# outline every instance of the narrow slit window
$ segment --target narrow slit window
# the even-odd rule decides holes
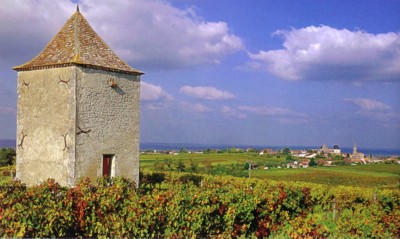
[[[111,177],[115,176],[113,172],[114,166],[114,155],[103,155],[102,168],[102,176],[106,176]]]

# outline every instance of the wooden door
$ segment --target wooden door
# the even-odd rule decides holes
[[[103,171],[102,176],[106,176],[110,177],[111,175],[112,156],[113,155],[103,155]]]

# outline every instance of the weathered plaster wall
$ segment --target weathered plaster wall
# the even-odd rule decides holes
[[[32,185],[52,177],[61,184],[68,186],[74,186],[78,177],[88,177],[93,180],[102,175],[102,159],[104,154],[110,154],[115,155],[114,162],[115,176],[120,176],[132,178],[137,182],[139,181],[139,153],[140,87],[139,76],[109,72],[73,66],[74,67],[54,68],[50,69],[18,72],[18,104],[17,127],[17,178],[28,185]],[[107,83],[111,78],[117,82],[117,86],[113,88]]]
[[[53,178],[63,185],[72,185],[74,176],[75,142],[75,92],[76,74],[75,67],[66,67],[41,70],[25,71],[18,72],[18,103],[17,126],[17,163],[16,168],[17,172],[16,177],[28,185],[33,185],[48,178]]]
[[[104,154],[110,154],[114,155],[115,176],[121,176],[132,178],[137,182],[139,181],[139,153],[140,87],[139,76],[117,73],[78,67],[77,76],[77,110],[76,155],[76,177],[87,176],[93,180],[102,175],[102,159]],[[110,79],[114,79],[118,85],[114,88],[110,87],[109,82]]]

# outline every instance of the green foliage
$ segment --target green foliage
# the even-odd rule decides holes
[[[227,152],[230,153],[243,153],[243,150],[239,148],[232,147],[232,148],[227,149]]]
[[[179,160],[176,166],[177,171],[180,172],[184,172],[186,167],[182,160]]]
[[[318,159],[322,159],[325,158],[324,152],[320,152],[322,153],[316,155],[317,160]]]
[[[192,160],[190,162],[189,172],[196,173],[198,173],[199,169],[199,167],[197,163]]]
[[[0,148],[0,167],[5,166],[12,165],[15,161],[16,152],[14,148]]]
[[[203,176],[192,174],[185,174],[179,177],[179,181],[184,184],[191,183],[197,186],[200,186],[201,182],[203,178]]]
[[[287,147],[283,149],[282,150],[282,154],[285,155],[291,155],[291,151],[289,147],[288,149]]]
[[[166,166],[167,166],[169,170],[172,170],[172,160],[169,158],[165,158],[163,161]]]
[[[0,167],[0,186],[6,183],[7,183],[11,182],[16,174],[16,170],[15,165],[10,165],[8,166]]]
[[[340,155],[334,155],[333,158],[335,160],[344,160],[344,156]]]
[[[206,154],[216,153],[216,150],[214,149],[208,148],[205,150],[203,150],[203,153]]]
[[[138,190],[132,181],[121,178],[103,178],[93,183],[86,179],[82,179],[75,188],[60,187],[53,179],[33,187],[27,187],[16,181],[0,188],[0,236],[5,237],[91,237],[146,238],[263,238],[269,237],[278,238],[398,238],[400,234],[400,192],[396,190],[361,189],[353,187],[335,187],[306,183],[296,183],[268,182],[257,179],[241,179],[227,176],[219,177],[172,173],[164,176],[165,189]],[[152,178],[146,174],[141,177]]]
[[[376,165],[338,166],[334,167],[313,167],[289,170],[285,169],[257,170],[252,170],[252,177],[268,180],[292,182],[309,182],[335,186],[343,185],[366,188],[377,188],[381,189],[385,188],[390,189],[398,188],[400,169],[400,165],[392,165],[378,164]]]
[[[208,173],[208,174],[215,175],[228,175],[238,177],[248,177],[248,163],[244,164],[242,164],[236,163],[238,164],[223,165],[219,164],[211,168],[211,169]]]
[[[287,163],[292,162],[294,161],[294,157],[293,159],[292,154],[291,156],[290,154],[286,156],[286,162],[289,162]]]
[[[0,234],[4,237],[94,237],[169,238],[215,237],[224,238],[280,237],[291,238],[398,238],[400,234],[400,192],[396,190],[386,190],[360,189],[352,187],[331,187],[307,183],[275,183],[254,179],[241,179],[230,177],[215,177],[190,174],[170,174],[164,176],[165,189],[137,190],[133,182],[122,178],[103,178],[94,183],[83,178],[75,188],[64,188],[51,180],[30,188],[16,182],[0,187]],[[147,178],[152,178],[147,175],[141,175]]]
[[[359,165],[355,166],[347,165],[339,165],[346,160],[334,160],[333,164],[339,166],[333,167],[315,167],[303,168],[299,170],[286,170],[286,156],[278,157],[280,155],[261,155],[250,153],[226,153],[191,154],[173,155],[141,154],[140,163],[141,169],[145,172],[166,172],[176,171],[176,164],[181,160],[185,165],[185,171],[195,173],[218,175],[228,175],[240,177],[248,177],[248,167],[244,168],[245,162],[253,162],[260,167],[251,171],[251,176],[268,180],[301,181],[319,183],[330,185],[342,185],[366,187],[391,188],[399,188],[400,164],[381,164]],[[262,169],[266,166],[270,168],[267,170]],[[324,160],[319,160],[321,164],[325,162]],[[278,170],[277,167],[283,167]]]
[[[160,160],[156,160],[156,162],[154,164],[154,170],[157,171],[164,171],[165,169],[165,165],[164,163],[159,161]]]
[[[314,158],[311,158],[309,162],[309,166],[312,167],[317,166],[318,165]]]
[[[143,172],[140,172],[140,180],[141,184],[145,187],[150,185],[150,189],[154,188],[158,183],[159,187],[165,180],[165,175],[164,173],[156,172],[149,174],[143,174]]]

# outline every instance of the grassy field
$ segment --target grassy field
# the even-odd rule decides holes
[[[272,156],[267,156],[265,155],[261,156],[255,153],[211,153],[209,154],[180,154],[176,155],[160,154],[144,154],[140,155],[140,166],[144,171],[153,169],[156,162],[162,162],[166,159],[172,160],[174,162],[182,161],[186,163],[194,162],[200,164],[200,166],[213,165],[211,166],[224,165],[228,165],[240,163],[244,163],[249,162],[256,163],[261,166],[263,165],[272,164],[276,165],[284,162],[285,158],[280,158]]]
[[[0,167],[0,185],[2,185],[8,182],[12,181],[11,173],[13,173],[14,176],[15,174],[15,166],[3,166],[5,167]]]
[[[264,169],[265,166],[285,165],[285,157],[269,156],[252,153],[211,153],[209,154],[181,154],[175,155],[153,154],[144,154],[140,155],[140,167],[143,172],[162,171],[178,171],[177,166],[180,161],[185,167],[184,171],[189,172],[204,173],[218,175],[230,175],[242,177],[249,177],[249,172],[246,168],[246,162],[259,165],[258,169],[251,170],[250,175],[255,178],[278,181],[285,181],[287,182],[294,181],[318,183],[328,185],[342,185],[364,187],[389,188],[400,188],[400,165],[396,164],[377,164],[365,165],[325,167],[313,167],[298,169],[292,169],[271,167],[267,170]],[[4,167],[0,169],[0,185],[5,183],[11,181],[10,172],[13,169],[9,167]]]
[[[383,164],[381,165],[367,165],[347,166],[325,167],[311,167],[304,169],[282,169],[260,170],[255,170],[251,173],[253,177],[278,181],[299,181],[317,183],[329,185],[340,185],[366,187],[389,188],[395,188],[400,186],[400,178],[399,174],[400,170],[400,165],[388,164]],[[378,169],[374,172],[374,168]],[[381,171],[385,169],[388,171]]]
[[[245,168],[246,161],[259,165],[258,169],[251,170],[250,175],[255,178],[278,181],[297,181],[317,183],[329,185],[340,185],[364,187],[387,188],[400,188],[400,165],[396,164],[351,165],[328,167],[313,167],[297,169],[275,168],[275,167],[265,170],[264,166],[271,165],[269,166],[285,165],[285,157],[280,157],[262,156],[252,153],[213,153],[211,154],[202,154],[154,155],[142,154],[140,160],[141,170],[145,172],[165,170],[165,171],[176,170],[177,162],[182,162],[185,166],[185,171],[190,171],[190,166],[195,165],[199,168],[196,170],[200,173],[223,174],[229,174],[234,171],[242,171],[239,173],[231,173],[236,176],[248,177],[249,173]],[[166,163],[171,163],[170,167],[166,167]]]

